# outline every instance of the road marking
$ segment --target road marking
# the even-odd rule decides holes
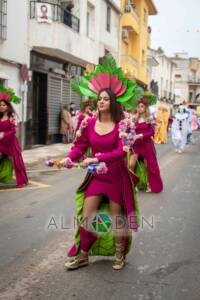
[[[60,169],[34,169],[30,170],[32,169],[27,170],[27,173],[31,173],[46,172],[55,172],[68,170],[66,168],[62,168]]]
[[[0,189],[0,192],[8,192],[17,191],[30,190],[37,189],[48,188],[52,186],[50,185],[48,185],[43,183],[37,182],[30,180],[29,179],[29,184],[34,185],[30,187],[28,186],[29,187],[20,188],[16,188],[16,187],[4,189]]]

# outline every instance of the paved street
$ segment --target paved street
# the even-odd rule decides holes
[[[1,186],[0,195],[0,234],[1,238],[0,249],[0,299],[6,300],[21,299],[53,299],[73,300],[86,299],[130,299],[143,300],[147,299],[158,300],[200,300],[200,294],[200,225],[199,221],[200,209],[200,134],[196,133],[196,145],[188,145],[183,155],[175,154],[171,144],[157,146],[158,155],[165,186],[164,192],[160,194],[153,194],[139,193],[139,200],[143,217],[143,225],[135,237],[134,246],[127,258],[127,267],[121,271],[113,271],[111,258],[92,258],[89,267],[70,272],[65,270],[64,265],[66,254],[66,243],[68,247],[73,238],[74,197],[76,188],[81,182],[84,172],[79,170],[56,170],[48,169],[41,163],[32,167],[28,172],[31,180],[30,187],[23,190],[11,190],[5,191]],[[47,226],[53,216],[57,226]]]

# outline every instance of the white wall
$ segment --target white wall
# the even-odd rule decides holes
[[[99,56],[103,56],[105,53],[105,48],[111,52],[115,57],[119,62],[119,50],[120,44],[119,46],[120,40],[120,16],[111,6],[111,29],[109,33],[106,29],[107,4],[106,1],[102,0],[100,9],[101,15],[99,19],[100,35],[100,51]]]
[[[80,15],[80,31],[79,33],[67,26],[61,23],[55,22],[51,24],[44,23],[40,23],[35,19],[30,19],[29,32],[29,45],[31,50],[34,47],[42,47],[58,49],[71,54],[90,63],[97,64],[99,58],[105,54],[105,48],[108,50],[118,59],[119,51],[120,20],[120,15],[111,8],[111,32],[106,32],[106,17],[107,5],[105,0],[82,0],[77,2],[78,8],[74,8],[74,11],[78,11]],[[88,37],[87,34],[87,11],[88,3],[94,7],[94,11],[95,21],[92,36]]]
[[[88,38],[84,34],[80,34],[69,28],[63,24],[59,23],[45,24],[47,23],[39,23],[34,19],[30,21],[30,36],[29,41],[30,48],[37,47],[42,47],[58,49],[82,59],[88,62],[93,63],[97,63],[97,43]]]
[[[17,66],[5,64],[0,62],[0,70],[4,73],[9,77],[7,81],[6,79],[6,86],[11,88],[15,90],[16,94],[21,97],[22,96],[21,87],[22,82],[21,82],[19,74],[19,69]],[[15,105],[13,104],[14,107],[16,112],[17,112],[19,119],[21,122],[22,116],[22,105]]]
[[[155,67],[152,67],[152,73],[151,77],[153,80],[158,82],[159,90],[159,97],[161,98],[165,96],[165,90],[167,93],[167,98],[169,97],[169,93],[174,94],[174,65],[170,59],[164,55],[160,55],[157,51],[152,52],[152,53],[157,61],[158,61],[159,65]]]
[[[28,46],[27,42],[28,42],[27,38],[28,30],[28,14],[29,8],[28,1],[22,0],[8,0],[7,3],[7,40],[0,43],[0,57],[5,59],[12,60],[19,63],[24,64],[28,64],[29,60]]]
[[[20,64],[25,64],[29,65],[29,60],[28,37],[28,11],[29,7],[28,2],[30,1],[18,0],[8,0],[7,3],[7,40],[0,42],[0,59],[0,70],[4,73],[9,77],[6,82],[6,86],[13,88],[18,96],[22,97],[24,93],[22,91],[22,82],[20,76]],[[14,105],[16,111],[19,117],[20,122],[22,119],[22,105],[24,105],[24,111],[26,111],[26,91],[24,97],[24,102],[19,105]],[[26,118],[24,114],[24,119]]]

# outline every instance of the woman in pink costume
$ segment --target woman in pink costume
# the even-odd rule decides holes
[[[10,102],[11,102],[13,98],[16,98],[16,96],[13,96],[12,91],[3,88],[3,93],[1,87],[0,94],[0,157],[2,158],[3,155],[8,157],[11,161],[16,174],[17,187],[20,188],[24,187],[28,182],[27,174],[26,173],[26,169],[23,160],[20,147],[18,140],[16,136],[16,116],[13,108]],[[1,159],[0,163],[1,165]]]
[[[138,210],[136,198],[132,188],[133,184],[126,163],[126,153],[123,149],[121,138],[119,136],[119,123],[124,117],[121,102],[125,103],[133,98],[136,84],[123,77],[121,68],[115,67],[115,62],[112,56],[106,56],[103,60],[102,64],[97,66],[95,72],[88,74],[84,78],[72,83],[75,90],[84,95],[96,98],[97,102],[98,118],[87,118],[81,126],[81,136],[77,137],[73,147],[66,157],[61,163],[66,166],[81,159],[89,147],[91,150],[91,156],[83,160],[83,166],[86,167],[93,163],[106,163],[107,168],[107,172],[103,174],[95,174],[87,175],[86,179],[77,192],[84,190],[83,200],[79,206],[76,205],[77,211],[82,213],[83,220],[87,220],[86,224],[79,224],[78,239],[75,235],[75,243],[68,253],[68,256],[74,258],[69,259],[66,264],[67,269],[76,269],[80,267],[88,265],[88,255],[117,255],[112,268],[116,270],[122,269],[125,265],[125,256],[129,250],[130,242],[128,233],[130,228],[136,232],[138,224],[137,214]],[[98,231],[94,232],[93,227],[93,221],[103,204],[107,204],[112,218],[114,240],[114,252],[110,253],[113,244],[110,245],[109,237],[105,243],[105,247],[100,247],[100,240],[106,240],[107,236],[101,238]]]
[[[153,137],[155,132],[153,119],[150,115],[148,105],[148,98],[141,98],[138,104],[137,109],[137,113],[135,117],[135,132],[136,130],[135,142],[132,149],[132,154],[130,160],[130,169],[134,172],[138,159],[142,159],[146,165],[147,177],[147,182],[148,186],[147,191],[151,191],[155,193],[160,193],[163,189],[163,183],[160,175],[160,171],[159,166],[157,161],[156,152],[153,140]]]
[[[103,198],[106,198],[109,203],[112,216],[121,216],[124,212],[129,220],[133,230],[137,230],[137,223],[131,222],[136,214],[131,186],[132,182],[125,163],[125,159],[126,152],[123,151],[123,146],[119,137],[119,123],[123,116],[123,112],[120,104],[116,103],[114,94],[110,90],[106,89],[99,94],[97,105],[99,113],[99,118],[89,118],[81,136],[76,141],[74,146],[68,154],[63,164],[70,160],[75,161],[79,160],[90,146],[92,153],[92,158],[87,158],[82,162],[85,167],[92,163],[103,162],[107,163],[108,171],[106,174],[94,175],[86,189],[84,202],[83,213],[84,218],[91,220],[93,216],[97,213],[99,205]],[[96,240],[98,236],[91,232],[89,228],[80,227],[80,246],[81,252],[72,262],[65,264],[69,269],[78,267],[83,265],[88,264],[88,253],[92,245]],[[116,259],[113,265],[113,269],[119,269],[123,267],[125,263],[125,250],[122,230],[116,226],[115,230],[116,248]]]
[[[92,105],[92,101],[89,99],[87,99],[81,102],[81,108],[79,113],[77,117],[77,123],[75,131],[75,133],[79,130],[81,123],[84,119],[85,118],[89,116],[90,117],[92,117],[93,114],[91,110]]]

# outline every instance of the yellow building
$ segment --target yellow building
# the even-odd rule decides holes
[[[121,10],[123,14],[121,19],[122,31],[120,53],[120,63],[123,68],[125,74],[131,79],[134,79],[142,86],[146,87],[148,82],[147,73],[147,50],[150,45],[150,29],[148,26],[148,19],[149,15],[153,15],[157,14],[157,10],[152,0],[121,0],[120,2]]]

